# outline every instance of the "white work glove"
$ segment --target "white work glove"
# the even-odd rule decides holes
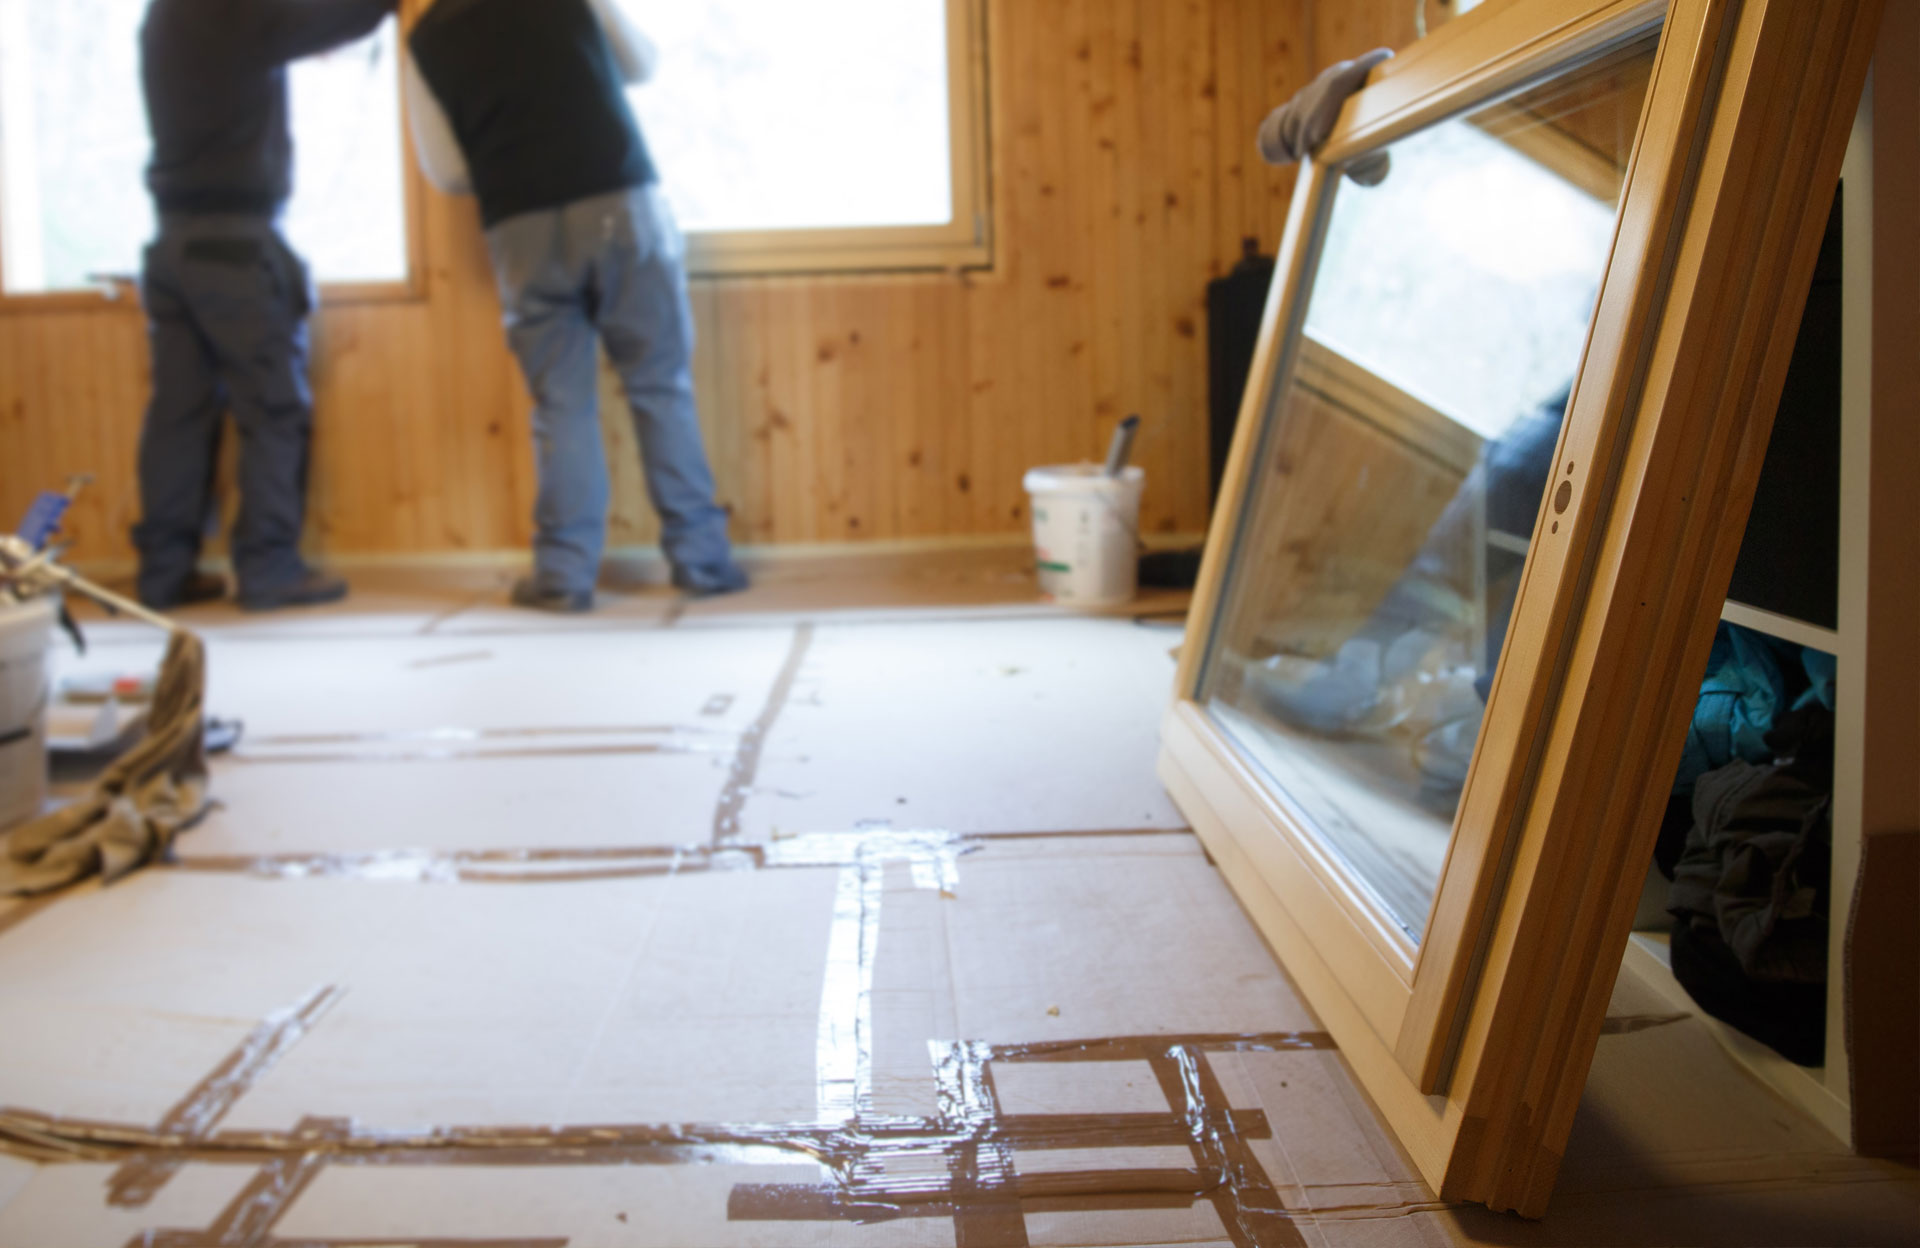
[[[1347,99],[1364,86],[1372,69],[1394,55],[1390,49],[1378,48],[1358,58],[1333,65],[1266,118],[1259,131],[1259,146],[1262,157],[1270,164],[1283,165],[1308,159],[1328,138]],[[1362,185],[1377,186],[1386,177],[1391,163],[1385,153],[1377,153],[1360,159],[1348,167],[1346,175]]]

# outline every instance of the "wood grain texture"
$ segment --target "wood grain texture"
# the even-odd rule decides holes
[[[1408,994],[1394,998],[1385,961],[1347,895],[1309,870],[1274,870],[1276,853],[1311,854],[1316,841],[1245,767],[1213,718],[1187,699],[1169,716],[1161,774],[1438,1195],[1539,1216],[1546,1208],[1602,1023],[1689,715],[1745,524],[1878,21],[1879,0],[1678,0],[1671,8],[1610,266],[1554,473],[1563,482],[1529,560],[1443,882]],[[1347,109],[1327,148],[1360,150],[1456,99],[1527,76],[1530,45],[1548,58],[1580,54],[1642,25],[1649,7],[1630,0],[1494,0],[1481,20],[1448,28]],[[1326,171],[1316,162],[1291,220],[1257,365],[1268,389],[1293,369],[1292,323]],[[1242,427],[1183,659],[1180,698],[1188,699],[1220,606],[1226,534],[1246,502],[1256,429]]]
[[[1652,346],[1638,417],[1618,459],[1617,498],[1592,550],[1593,574],[1565,653],[1564,694],[1544,729],[1536,797],[1526,814],[1455,1077],[1472,1088],[1461,1154],[1442,1191],[1487,1191],[1490,1205],[1532,1213],[1544,1211],[1591,1059],[1694,701],[1690,674],[1702,669],[1737,554],[1878,25],[1880,0],[1804,5],[1787,0],[1745,0],[1726,31],[1725,75],[1673,269],[1672,294]],[[1471,1139],[1474,1122],[1496,1124],[1482,1140]],[[1564,1054],[1564,1065],[1537,1060],[1542,1053]]]
[[[691,291],[701,338],[696,370],[711,457],[739,541],[797,543],[1019,532],[1028,522],[1021,478],[1029,466],[1099,456],[1113,421],[1133,410],[1147,417],[1136,453],[1149,475],[1142,524],[1149,533],[1198,532],[1207,522],[1205,284],[1237,261],[1243,236],[1276,245],[1294,174],[1261,165],[1251,142],[1261,117],[1300,86],[1310,69],[1308,0],[990,0],[987,39],[997,257],[991,270],[961,274],[700,280]],[[526,397],[498,325],[499,310],[472,205],[423,191],[424,298],[323,308],[316,320],[316,439],[308,542],[322,556],[504,550],[527,544],[533,491]],[[18,515],[34,491],[84,469],[100,479],[73,522],[77,558],[96,563],[130,559],[126,531],[138,516],[133,466],[148,369],[138,311],[124,304],[55,311],[13,306],[0,316],[0,519]],[[622,407],[609,385],[602,404],[615,486],[612,543],[645,544],[655,537]]]
[[[1222,646],[1254,660],[1276,653],[1330,658],[1389,593],[1428,540],[1431,529],[1461,487],[1468,469],[1438,460],[1424,443],[1397,434],[1369,410],[1325,383],[1334,370],[1314,358],[1333,353],[1308,342],[1261,465],[1257,505],[1242,536],[1242,560],[1261,574],[1243,579],[1223,618]],[[1396,394],[1393,400],[1412,408],[1418,401]],[[1451,424],[1434,413],[1436,425]]]
[[[1920,1072],[1915,1059],[1920,1030],[1920,877],[1915,868],[1920,818],[1920,634],[1920,494],[1913,487],[1920,470],[1920,311],[1913,294],[1920,285],[1920,129],[1920,8],[1888,4],[1872,80],[1872,314],[1870,453],[1865,670],[1868,678],[1861,766],[1863,863],[1847,953],[1846,1008],[1855,1147],[1868,1154],[1913,1160],[1920,1151]]]

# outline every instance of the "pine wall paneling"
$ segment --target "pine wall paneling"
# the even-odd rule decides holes
[[[1032,465],[1099,456],[1115,419],[1136,409],[1148,418],[1137,451],[1149,481],[1142,526],[1151,533],[1198,533],[1207,521],[1205,284],[1235,263],[1245,235],[1276,244],[1293,174],[1263,167],[1251,145],[1260,117],[1304,82],[1316,65],[1311,0],[989,0],[987,43],[996,255],[992,269],[955,274],[699,279],[691,292],[701,337],[696,373],[715,471],[739,540],[763,545],[1016,534],[1028,524],[1021,478]],[[326,305],[315,320],[317,419],[309,543],[324,556],[430,555],[524,549],[534,491],[525,394],[500,332],[498,306],[472,207],[417,187],[426,275],[420,298]],[[101,565],[128,562],[127,528],[138,516],[133,463],[147,374],[143,326],[127,303],[70,310],[14,301],[0,310],[0,517],[18,515],[34,491],[86,470],[100,480],[73,520],[77,558]],[[656,532],[612,379],[602,402],[615,487],[614,546],[646,545]],[[1322,15],[1320,25],[1350,38],[1351,22]]]

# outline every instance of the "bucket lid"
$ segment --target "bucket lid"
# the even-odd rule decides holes
[[[1103,465],[1091,463],[1034,468],[1024,477],[1024,488],[1031,493],[1102,493],[1124,488],[1138,489],[1144,484],[1145,470],[1137,465],[1126,467],[1119,478],[1108,477]]]

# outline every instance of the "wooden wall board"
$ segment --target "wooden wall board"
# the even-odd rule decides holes
[[[1860,757],[1862,851],[1860,890],[1848,943],[1846,1019],[1856,1148],[1871,1154],[1912,1159],[1920,1149],[1920,956],[1920,875],[1914,871],[1920,820],[1920,645],[1920,496],[1912,486],[1920,470],[1920,313],[1914,295],[1920,276],[1920,163],[1920,8],[1888,3],[1871,86],[1872,174],[1871,375],[1865,565],[1865,705]],[[1837,1034],[1831,1010],[1828,1035]]]
[[[948,274],[699,279],[691,290],[701,339],[696,369],[714,467],[739,540],[768,544],[1018,532],[1028,523],[1021,477],[1031,465],[1097,457],[1114,420],[1136,409],[1148,418],[1137,452],[1149,475],[1143,526],[1154,533],[1197,532],[1207,524],[1205,284],[1237,261],[1244,236],[1275,246],[1294,174],[1261,165],[1251,142],[1260,119],[1307,78],[1311,0],[992,0],[988,7],[989,90],[997,254],[991,270]],[[321,555],[507,550],[526,546],[534,487],[524,389],[500,332],[497,299],[472,205],[424,191],[419,215],[427,273],[418,299],[326,306],[316,319],[317,425],[309,540]],[[0,518],[20,514],[32,493],[80,470],[100,478],[73,521],[79,560],[124,562],[138,506],[133,461],[148,375],[143,327],[135,307],[106,305],[55,310],[15,304],[0,319]],[[613,542],[644,545],[656,535],[617,403],[603,405],[616,478]]]

